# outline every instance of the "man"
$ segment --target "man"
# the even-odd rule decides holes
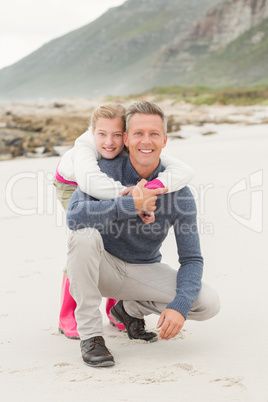
[[[159,107],[149,102],[136,102],[128,109],[126,117],[126,131],[124,141],[129,150],[129,157],[120,157],[108,162],[103,158],[99,163],[102,171],[127,186],[135,186],[131,194],[108,201],[98,201],[77,189],[70,201],[67,216],[68,227],[72,230],[69,239],[68,264],[67,269],[70,282],[70,291],[77,303],[76,316],[81,343],[82,357],[85,363],[94,367],[114,366],[114,358],[106,347],[103,337],[102,318],[99,308],[103,296],[118,299],[118,303],[112,308],[111,313],[115,320],[124,324],[130,339],[142,339],[149,342],[157,341],[157,333],[145,331],[144,316],[154,313],[160,315],[157,327],[161,328],[158,338],[168,340],[180,333],[186,319],[203,320],[213,317],[219,310],[219,301],[216,292],[208,286],[201,283],[203,265],[196,223],[196,206],[190,190],[186,187],[176,192],[166,194],[167,188],[151,190],[145,188],[146,181],[155,179],[162,170],[160,155],[167,142],[165,115]],[[178,271],[161,262],[160,248],[169,230],[173,226],[178,249],[180,267]],[[137,216],[142,211],[155,212],[155,222],[146,226]]]

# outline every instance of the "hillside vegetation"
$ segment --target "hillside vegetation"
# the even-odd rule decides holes
[[[257,85],[259,86],[245,87],[227,87],[218,89],[204,86],[193,86],[185,87],[177,86],[157,87],[151,90],[141,93],[124,97],[107,97],[105,101],[119,101],[123,102],[132,99],[130,100],[151,99],[155,102],[161,102],[165,100],[171,100],[175,102],[186,102],[198,106],[203,104],[208,105],[220,104],[223,105],[246,106],[255,105],[268,105],[268,85]]]

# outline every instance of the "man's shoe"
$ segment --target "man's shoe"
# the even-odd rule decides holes
[[[126,312],[123,306],[123,301],[120,299],[110,311],[111,316],[114,318],[116,322],[124,324],[126,328],[128,335],[130,339],[140,339],[148,342],[152,342],[157,341],[158,338],[156,333],[152,332],[147,332],[145,329],[145,322],[143,319],[139,319],[131,316]]]
[[[114,359],[112,355],[109,351],[105,345],[105,342],[102,336],[95,336],[97,337],[92,337],[86,340],[81,341],[80,345],[82,354],[83,361],[88,365],[92,367],[101,367],[112,366],[115,364]]]

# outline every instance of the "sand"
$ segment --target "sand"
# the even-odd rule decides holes
[[[197,172],[192,184],[199,211],[199,226],[202,249],[205,261],[204,281],[215,287],[220,294],[222,309],[218,316],[209,321],[200,323],[187,321],[180,335],[169,341],[160,341],[150,344],[128,340],[126,333],[120,333],[108,324],[107,317],[103,315],[106,342],[115,357],[116,365],[111,368],[94,369],[83,364],[78,341],[68,339],[58,333],[58,319],[62,273],[65,262],[67,233],[63,214],[55,199],[52,178],[58,158],[36,159],[23,159],[1,162],[0,167],[1,204],[0,303],[0,389],[1,401],[138,401],[241,401],[268,402],[268,340],[267,299],[268,263],[266,254],[268,217],[267,213],[268,125],[235,125],[213,126],[217,133],[213,135],[201,136],[201,128],[186,127],[179,133],[187,135],[185,140],[169,139],[166,151],[190,164]],[[163,260],[177,267],[176,246],[171,232],[163,247]],[[158,317],[150,316],[147,321],[148,328],[155,329]]]

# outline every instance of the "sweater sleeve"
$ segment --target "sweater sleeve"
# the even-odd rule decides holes
[[[117,197],[121,191],[126,188],[119,182],[114,180],[101,171],[98,165],[98,161],[101,157],[96,148],[94,137],[91,127],[90,127],[87,132],[78,137],[73,148],[74,156],[73,154],[74,171],[77,183],[82,191],[95,198],[102,200],[108,200]]]
[[[167,192],[172,192],[177,191],[184,187],[191,181],[194,176],[194,172],[192,168],[186,164],[171,156],[162,153],[161,157],[161,161],[165,169],[163,172],[159,173],[157,179],[160,180],[162,184],[170,190]]]
[[[70,200],[67,213],[67,224],[70,230],[76,230],[89,227],[97,228],[101,232],[112,222],[119,221],[125,219],[129,219],[137,216],[134,201],[132,195],[122,197],[118,197],[115,199],[105,201],[101,201],[93,199],[88,195],[81,191],[79,187],[73,194]]]
[[[196,207],[194,199],[188,187],[186,187],[180,191],[175,193],[175,217],[173,225],[175,234],[179,259],[180,267],[178,271],[177,278],[176,296],[172,302],[166,307],[179,311],[186,319],[187,315],[201,288],[201,282],[203,271],[203,259],[201,254],[199,237],[196,218]]]

